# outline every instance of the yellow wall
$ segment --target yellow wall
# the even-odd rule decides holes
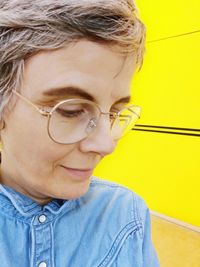
[[[147,27],[147,45],[144,64],[142,70],[136,74],[132,84],[132,92],[136,104],[142,106],[142,115],[139,124],[200,129],[200,14],[200,0],[187,0],[168,1],[152,0],[136,0],[141,16]],[[121,140],[114,154],[105,158],[95,171],[94,175],[118,182],[127,186],[139,194],[144,198],[151,209],[194,225],[200,226],[200,215],[199,211],[200,199],[200,161],[199,157],[200,145],[200,137],[150,132],[132,131],[128,136]]]

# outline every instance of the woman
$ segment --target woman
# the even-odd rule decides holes
[[[130,104],[130,84],[133,73],[142,63],[145,30],[143,23],[135,16],[135,7],[131,0],[74,1],[64,0],[57,1],[49,0],[5,0],[0,3],[0,85],[1,98],[0,111],[1,117],[0,130],[2,149],[1,153],[0,216],[0,251],[1,267],[110,267],[158,267],[159,263],[151,241],[149,212],[143,200],[128,188],[92,176],[93,170],[103,157],[113,152],[120,137],[134,126],[135,121],[140,115],[140,108]]]

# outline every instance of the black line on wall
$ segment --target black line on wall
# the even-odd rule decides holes
[[[188,35],[195,34],[196,33],[200,33],[200,30],[196,30],[196,31],[189,32],[176,35],[172,36],[165,37],[153,40],[146,41],[148,42],[146,43],[151,43],[165,40],[173,38],[175,38]]]
[[[165,126],[148,125],[137,124],[134,126],[139,127],[141,127],[154,128],[170,129],[177,130],[192,131],[195,131],[200,132],[200,129],[188,128],[173,127]]]
[[[154,132],[159,133],[172,134],[181,135],[196,136],[200,137],[200,134],[185,133],[177,132],[163,131],[154,130],[142,129],[138,129],[134,128],[131,130],[137,131],[141,131]]]

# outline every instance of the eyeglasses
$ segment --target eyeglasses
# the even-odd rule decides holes
[[[50,138],[55,142],[61,144],[72,144],[80,141],[86,138],[90,134],[94,131],[98,124],[101,115],[109,115],[110,123],[111,126],[110,131],[111,137],[115,140],[117,140],[125,135],[133,128],[136,122],[140,117],[141,109],[139,106],[133,105],[126,107],[119,111],[115,112],[102,112],[99,105],[89,100],[81,99],[69,99],[61,101],[54,106],[50,111],[47,111],[42,108],[40,108],[25,97],[20,94],[16,91],[12,90],[13,93],[32,106],[43,116],[47,117],[47,131]]]

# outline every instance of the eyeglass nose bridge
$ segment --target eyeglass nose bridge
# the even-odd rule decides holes
[[[100,109],[99,112],[100,110],[99,117],[96,121],[96,118],[91,118],[87,126],[87,130],[88,129],[94,130],[97,126],[100,119],[101,115],[113,115],[113,119],[115,119],[120,115],[116,112],[102,112]],[[112,124],[111,125],[112,127]]]

